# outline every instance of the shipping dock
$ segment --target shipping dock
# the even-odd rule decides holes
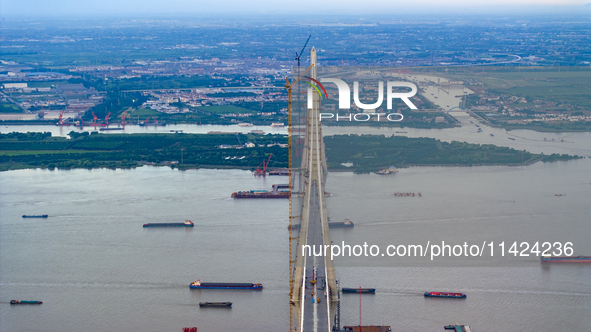
[[[199,305],[201,307],[217,307],[228,308],[232,306],[232,302],[200,302]]]
[[[551,263],[551,262],[566,263],[591,263],[591,256],[558,256],[554,257],[546,256],[542,256],[541,259],[542,262],[546,262]]]
[[[241,191],[232,193],[231,197],[234,198],[290,198],[289,184],[276,184],[272,186],[272,191],[263,190],[259,190]]]
[[[40,301],[31,301],[15,300],[11,300],[10,303],[11,305],[22,304],[41,304],[44,302]]]
[[[465,298],[468,296],[465,294],[461,293],[441,292],[425,292],[424,295],[426,297],[433,297],[452,298]]]
[[[342,288],[342,293],[360,293],[375,294],[375,288]]]
[[[263,285],[259,283],[229,283],[207,282],[203,282],[199,279],[200,280],[195,281],[190,284],[190,288],[195,289],[230,289],[251,290],[259,290],[263,288]]]
[[[44,214],[45,215],[22,215],[22,218],[48,218],[48,215]]]
[[[152,227],[194,227],[194,223],[193,222],[189,220],[185,220],[185,222],[183,223],[151,223],[143,224],[144,229],[145,228]]]

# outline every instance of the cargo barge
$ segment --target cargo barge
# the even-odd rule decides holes
[[[232,193],[231,197],[234,198],[290,198],[289,184],[276,184],[272,186],[272,191],[263,190],[259,190],[241,191]]]
[[[194,223],[192,221],[188,220],[187,220],[183,223],[151,223],[143,224],[144,229],[145,228],[152,227],[194,227]]]
[[[22,218],[48,218],[48,215],[44,214],[45,215],[22,215]]]
[[[282,192],[276,193],[265,191],[256,191],[252,190],[254,191],[246,191],[236,192],[232,193],[231,197],[234,198],[289,198],[291,193],[287,192]]]
[[[27,301],[15,300],[11,300],[10,303],[11,305],[20,304],[41,304],[44,302],[40,301]]]
[[[288,176],[289,174],[289,170],[287,169],[277,169],[273,170],[270,170],[269,173],[270,176]]]
[[[452,298],[465,298],[467,297],[466,294],[461,293],[441,292],[425,292],[424,295],[426,297],[433,297]]]
[[[110,127],[112,128],[104,127],[106,128],[101,128],[98,130],[103,131],[109,131],[124,130],[124,128],[120,127]]]
[[[452,325],[444,326],[444,329],[449,330],[453,330],[457,332],[470,332],[472,331],[470,327],[471,326],[466,325],[454,324],[456,325]]]
[[[329,222],[328,224],[329,228],[340,227],[354,227],[354,223],[348,219],[344,219],[344,221],[342,222]],[[291,229],[293,229],[297,230],[301,228],[301,224],[291,225]],[[288,229],[290,228],[288,225]]]
[[[195,289],[229,289],[252,290],[259,290],[263,288],[263,285],[259,283],[256,284],[252,283],[229,283],[207,282],[203,282],[199,279],[200,280],[195,281],[190,284],[190,288]]]
[[[364,293],[375,294],[375,288],[342,288],[342,293]]]
[[[201,307],[230,307],[232,306],[232,302],[200,302],[199,305]]]
[[[545,256],[541,257],[541,262],[552,262],[571,263],[591,263],[591,256],[558,256],[556,257]]]

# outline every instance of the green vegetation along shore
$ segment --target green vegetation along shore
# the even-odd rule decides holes
[[[488,144],[484,145],[453,141],[449,143],[430,138],[412,138],[397,136],[386,137],[382,135],[335,135],[324,138],[329,169],[334,171],[343,170],[353,170],[358,173],[374,172],[386,167],[393,166],[399,167],[417,165],[460,165],[464,166],[487,165],[517,165],[528,164],[538,161],[551,161],[577,159],[581,157],[562,154],[542,155]]]
[[[288,149],[277,144],[287,144],[287,137],[282,135],[206,134],[184,134],[180,133],[162,134],[94,134],[70,132],[70,139],[59,137],[51,137],[51,133],[12,133],[0,135],[0,170],[31,168],[67,169],[72,168],[133,168],[144,164],[155,165],[167,165],[180,168],[215,167],[242,168],[253,169],[273,154],[268,167],[287,167]],[[253,143],[255,147],[247,148],[240,145],[249,142]]]
[[[195,168],[229,168],[254,169],[271,155],[269,168],[288,167],[287,137],[283,135],[221,134],[128,134],[70,133],[70,138],[53,137],[48,133],[18,133],[0,134],[0,171],[28,168],[68,169],[73,168],[131,168],[143,165],[159,165],[182,169]],[[337,135],[325,137],[325,143],[329,169],[333,171],[349,170],[360,173],[373,172],[389,166],[436,165],[460,165],[464,166],[487,165],[519,165],[542,161],[568,160],[581,157],[555,154],[550,155],[534,154],[505,147],[455,142],[448,143],[429,138],[386,137],[382,135]],[[255,145],[249,148],[244,146],[247,141]]]

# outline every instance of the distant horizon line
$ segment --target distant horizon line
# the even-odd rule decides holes
[[[387,16],[393,19],[399,19],[404,15],[414,15],[414,17],[405,17],[406,20],[415,20],[422,17],[445,16],[445,17],[456,16],[474,15],[495,17],[501,15],[506,16],[543,15],[566,15],[587,16],[591,19],[591,3],[577,5],[573,4],[552,4],[530,5],[526,4],[502,5],[431,5],[426,11],[423,7],[419,10],[410,6],[393,9],[383,8],[378,11],[372,10],[341,9],[337,10],[319,8],[313,13],[308,13],[303,10],[265,10],[245,12],[238,9],[230,12],[213,9],[197,10],[178,10],[165,11],[156,9],[143,11],[103,12],[83,10],[64,12],[14,12],[2,7],[1,20],[58,18],[63,19],[90,18],[104,19],[113,18],[144,19],[168,19],[173,16],[179,19],[194,17],[231,18],[254,19],[260,17],[274,16],[300,18],[304,16],[308,18],[331,17],[355,17],[362,20],[366,16],[372,18],[383,17]]]

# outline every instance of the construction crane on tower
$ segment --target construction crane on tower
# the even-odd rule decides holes
[[[311,35],[310,34],[306,42],[299,53],[297,52],[296,51],[295,61],[296,59],[298,63],[298,67],[300,66],[300,62],[301,56],[303,53],[311,37]]]

